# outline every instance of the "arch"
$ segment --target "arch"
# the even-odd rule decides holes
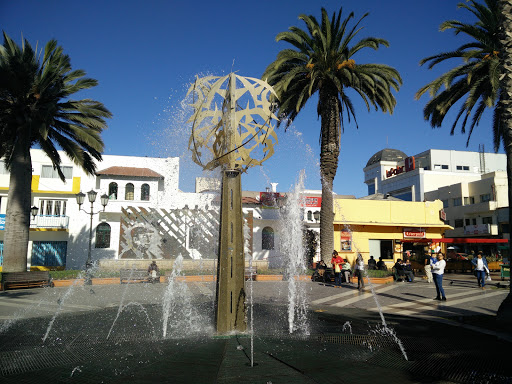
[[[149,201],[150,197],[150,188],[149,184],[145,184],[147,183],[141,185],[141,200],[144,201]]]
[[[109,184],[108,195],[110,200],[117,200],[118,192],[118,184],[114,182],[112,182]]]
[[[96,229],[96,235],[95,248],[109,248],[110,246],[111,232],[111,228],[109,224],[103,222],[98,225]]]
[[[262,231],[262,249],[265,250],[273,250],[274,248],[274,230],[270,227],[264,227]]]
[[[131,183],[127,183],[125,187],[125,200],[134,200],[134,185]]]

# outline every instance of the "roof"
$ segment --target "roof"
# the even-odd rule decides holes
[[[378,193],[374,194],[358,198],[358,199],[363,200],[380,200],[399,201],[403,201],[403,200],[389,195],[387,196],[381,193]]]
[[[261,202],[255,198],[251,197],[242,197],[242,204],[261,204]]]
[[[163,176],[156,172],[148,168],[123,167],[119,166],[114,166],[97,172],[96,174],[99,175],[124,176],[136,177],[159,178],[163,178]]]
[[[393,161],[397,162],[403,160],[405,160],[408,156],[403,152],[399,150],[388,148],[386,148],[374,154],[367,162],[366,167],[380,162],[381,161]]]

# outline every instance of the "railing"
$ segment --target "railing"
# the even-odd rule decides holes
[[[30,228],[56,228],[67,229],[69,224],[69,216],[39,215],[32,219]]]

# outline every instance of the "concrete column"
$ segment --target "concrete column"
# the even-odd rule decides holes
[[[245,294],[244,283],[245,265],[243,247],[243,222],[241,198],[241,172],[237,170],[224,170],[222,180],[219,255],[219,265],[217,275],[216,310],[216,327],[219,334],[234,332],[242,332],[246,331],[245,310]]]

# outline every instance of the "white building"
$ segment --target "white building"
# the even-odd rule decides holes
[[[431,201],[438,199],[442,201],[448,224],[455,228],[445,232],[445,237],[470,237],[491,238],[495,237],[504,238],[509,238],[508,226],[504,227],[508,222],[508,217],[501,218],[499,212],[504,208],[508,207],[508,197],[507,174],[503,171],[497,171],[480,175],[477,181],[461,182],[446,186],[430,192],[425,193],[426,200]]]
[[[178,252],[190,258],[201,258],[201,249],[212,249],[206,242],[216,241],[216,231],[212,228],[219,224],[212,202],[218,195],[210,192],[200,193],[184,193],[179,190],[179,158],[159,158],[105,155],[97,167],[97,176],[88,176],[61,151],[62,169],[67,181],[61,181],[49,160],[41,150],[31,150],[33,171],[32,182],[32,205],[39,209],[37,216],[32,217],[28,255],[28,266],[82,268],[87,258],[88,249],[91,205],[86,197],[81,212],[76,201],[76,194],[81,191],[86,193],[90,190],[96,191],[98,196],[93,206],[92,227],[92,260],[130,258],[143,259],[176,257]],[[0,160],[0,256],[2,251],[9,182],[9,174]],[[99,197],[104,194],[110,197],[104,212]]]
[[[482,174],[497,171],[506,171],[506,155],[491,153],[431,149],[413,156],[408,156],[402,151],[387,148],[378,152],[371,157],[363,170],[365,177],[364,181],[368,187],[368,195],[379,193],[396,197],[408,201],[424,201],[426,192],[430,192],[449,185],[480,180]]]

